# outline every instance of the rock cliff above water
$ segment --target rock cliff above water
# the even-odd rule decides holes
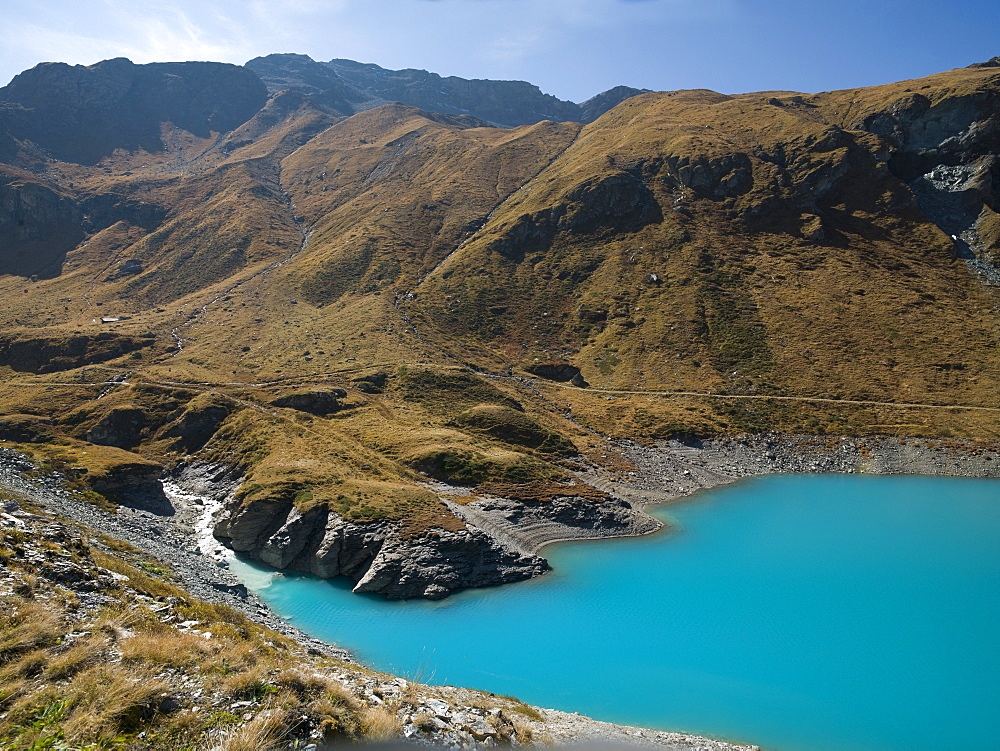
[[[648,519],[582,481],[601,469],[624,479],[637,469],[608,438],[652,440],[765,432],[996,440],[1000,367],[998,152],[1000,69],[988,64],[871,88],[817,93],[608,92],[580,105],[559,101],[527,83],[477,81],[275,54],[240,67],[210,63],[137,65],[118,59],[87,67],[43,63],[0,89],[0,360],[0,402],[8,432],[40,461],[78,473],[81,484],[133,501],[119,468],[132,467],[149,482],[156,470],[203,460],[234,467],[244,480],[217,529],[231,545],[277,567],[351,577],[361,589],[396,596],[437,596],[460,587],[523,578],[544,570],[538,547],[554,538],[649,532]]]
[[[451,508],[465,523],[449,529],[431,528],[418,532],[393,522],[351,522],[321,505],[302,511],[289,502],[230,500],[214,530],[214,536],[233,549],[278,569],[303,572],[326,578],[344,576],[356,582],[354,591],[377,593],[392,599],[419,597],[438,599],[460,589],[514,582],[542,574],[549,568],[547,562],[533,552],[550,540],[642,534],[659,529],[659,522],[632,510],[628,504],[608,497],[599,501],[577,497],[565,497],[542,503],[493,498]]]

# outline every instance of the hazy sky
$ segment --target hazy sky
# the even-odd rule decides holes
[[[1000,55],[1000,0],[173,0],[0,0],[0,84],[42,60],[86,64],[121,55],[136,61],[211,60],[239,63],[272,52],[301,52],[321,61],[341,57],[393,68],[413,67],[470,78],[525,79],[562,98],[580,101],[618,84],[654,89],[709,88],[728,93],[777,89],[816,91],[874,84],[921,76]]]

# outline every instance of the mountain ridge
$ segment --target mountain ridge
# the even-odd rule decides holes
[[[624,498],[581,481],[602,468],[625,477],[631,469],[614,440],[657,441],[768,432],[934,439],[969,446],[1000,440],[996,395],[1000,382],[1000,159],[1000,70],[992,66],[958,69],[915,80],[836,92],[727,95],[705,90],[643,93],[626,98],[588,123],[546,120],[501,129],[470,113],[436,113],[404,103],[380,104],[346,116],[333,108],[367,103],[343,72],[295,57],[303,66],[299,88],[266,88],[250,69],[206,63],[149,68],[118,62],[89,69],[42,68],[59,82],[106,75],[139,106],[102,125],[106,105],[69,88],[23,93],[30,75],[0,94],[0,114],[12,142],[0,171],[0,412],[0,434],[35,458],[69,470],[119,503],[134,502],[128,473],[144,478],[197,460],[229,465],[243,481],[216,530],[235,547],[268,561],[348,575],[367,589],[391,596],[441,596],[461,586],[539,573],[544,564],[471,521],[502,509],[529,525],[597,526],[624,510]],[[393,84],[433,80],[403,71]]]
[[[443,77],[421,69],[388,70],[374,64],[341,59],[318,63],[304,54],[273,54],[248,61],[245,65],[259,74],[273,93],[288,88],[305,93],[336,114],[350,115],[369,108],[398,101],[429,111],[473,116],[490,123],[508,127],[529,124],[542,120],[590,122],[625,99],[646,91],[619,85],[580,104],[561,100],[551,95],[543,94],[537,86],[523,81],[500,81],[484,79],[465,79],[454,76]]]

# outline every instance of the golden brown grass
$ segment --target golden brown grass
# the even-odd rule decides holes
[[[1000,438],[997,415],[902,408],[626,395],[483,378],[456,366],[456,360],[498,374],[550,359],[573,361],[594,388],[993,405],[1000,382],[996,298],[951,258],[949,240],[914,212],[887,210],[910,200],[898,180],[887,175],[874,179],[862,162],[879,144],[856,129],[858,120],[919,91],[933,102],[996,88],[995,69],[965,69],[885,86],[801,96],[784,93],[728,97],[706,90],[636,96],[589,126],[547,123],[510,130],[460,127],[397,105],[361,113],[313,136],[325,116],[302,109],[268,131],[260,120],[246,126],[257,142],[204,155],[198,176],[181,167],[206,144],[178,132],[172,149],[145,162],[120,154],[99,175],[74,165],[51,164],[53,179],[172,206],[171,217],[154,231],[132,226],[109,227],[69,254],[61,276],[34,282],[0,277],[0,333],[64,342],[80,333],[156,334],[156,344],[94,366],[39,376],[2,367],[0,402],[5,411],[54,419],[52,441],[25,448],[64,467],[82,467],[93,480],[127,461],[175,461],[189,449],[169,435],[185,411],[216,398],[234,410],[200,457],[240,464],[260,496],[284,494],[357,520],[403,520],[414,533],[459,523],[418,485],[422,471],[459,483],[539,480],[563,474],[544,456],[590,440],[566,415],[607,436],[645,438],[767,430]],[[720,197],[675,185],[674,166],[747,156],[751,178],[740,192]],[[95,423],[124,408],[139,408],[148,419],[134,453],[82,443]],[[296,387],[347,387],[347,409],[324,418],[268,407],[273,397]],[[609,179],[640,183],[649,216],[612,216],[616,202],[581,198]],[[816,214],[792,200],[819,175],[846,171],[836,196]],[[149,268],[139,277],[108,280],[108,262],[139,254]],[[350,378],[377,369],[389,375],[385,395],[360,394]],[[260,274],[267,264],[296,253],[302,229],[313,231],[306,248],[289,263]],[[1000,221],[987,210],[982,227],[988,244],[996,245]],[[133,317],[109,328],[94,318],[123,311]],[[825,241],[803,236],[818,220],[828,232]],[[126,374],[133,385],[108,389],[105,379]],[[303,226],[296,226],[278,184],[293,200]],[[179,326],[185,350],[176,352],[169,331]],[[573,225],[604,205],[612,214]],[[773,154],[785,154],[781,176]],[[776,197],[789,211],[768,208]]]
[[[359,720],[362,732],[367,740],[378,742],[390,740],[399,736],[401,729],[401,724],[395,712],[383,706],[370,706],[361,711]]]
[[[279,710],[268,710],[259,713],[249,721],[228,732],[219,744],[213,747],[213,751],[269,751],[282,747],[288,734],[284,713]]]
[[[149,574],[155,563],[128,545],[115,545],[115,556],[100,549],[108,539],[77,539],[63,551],[55,550],[55,540],[39,540],[31,531],[2,529],[1,548],[12,553],[6,564],[12,576],[31,581],[30,601],[22,595],[0,597],[0,746],[7,748],[51,747],[86,748],[201,748],[210,737],[233,748],[250,748],[286,737],[289,718],[307,717],[320,734],[350,737],[357,734],[359,705],[321,666],[301,664],[300,648],[288,638],[249,621],[246,616],[227,607],[198,601],[174,584]],[[72,558],[78,566],[111,568],[129,577],[126,586],[106,590],[114,602],[99,612],[86,615],[71,593],[33,572],[32,557],[12,554],[27,545]],[[225,708],[215,709],[211,696],[227,701],[248,700],[255,703],[255,718],[249,723]],[[180,621],[197,621],[201,631],[211,631],[211,637],[176,627]]]

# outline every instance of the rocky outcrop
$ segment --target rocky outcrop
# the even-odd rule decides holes
[[[489,244],[489,249],[517,263],[521,263],[529,252],[544,252],[551,247],[557,228],[557,222],[566,210],[562,205],[531,214],[523,214],[502,230],[500,236]]]
[[[22,443],[43,443],[51,440],[53,436],[52,425],[51,421],[35,415],[18,414],[0,416],[0,440]]]
[[[649,89],[638,89],[626,86],[616,86],[593,97],[580,104],[580,118],[582,122],[588,123],[593,121],[625,100],[643,93],[650,93]]]
[[[884,139],[892,153],[888,163],[890,171],[910,187],[923,214],[953,240],[955,257],[961,258],[988,283],[1000,286],[1000,271],[979,231],[981,217],[1000,208],[997,186],[1000,182],[1000,114],[1000,94],[990,88],[934,102],[919,93],[907,93],[882,110],[867,114],[854,123],[855,127],[875,133]]]
[[[159,481],[164,468],[158,463],[135,456],[134,460],[123,460],[96,473],[87,474],[84,479],[93,490],[114,500],[125,503],[133,504],[139,501],[146,503],[151,499],[158,500],[162,498],[162,488]]]
[[[192,399],[182,414],[175,420],[164,427],[156,436],[160,439],[174,439],[172,446],[177,449],[191,454],[204,446],[232,411],[232,405],[220,399],[213,398],[210,394]]]
[[[549,362],[530,365],[526,367],[527,372],[549,380],[564,382],[568,382],[580,374],[580,369],[572,364],[563,362]]]
[[[122,57],[87,66],[71,66],[64,63],[43,63],[16,76],[0,93],[0,112],[13,136],[36,144],[61,160],[92,165],[116,149],[162,151],[161,125],[168,122],[201,138],[230,131],[253,116],[267,101],[266,87],[252,71],[230,64],[203,62],[136,64]]]
[[[701,154],[690,156],[668,156],[662,176],[669,185],[690,188],[703,197],[714,199],[739,196],[747,192],[753,185],[752,162],[745,153],[734,153],[711,157]]]
[[[347,397],[347,392],[339,387],[329,389],[313,389],[294,392],[272,400],[271,404],[274,406],[290,408],[320,416],[333,413],[341,409],[340,399]]]
[[[131,449],[138,445],[142,437],[142,432],[148,423],[146,410],[133,406],[113,407],[86,433],[86,440],[91,443],[102,445],[113,446],[124,449]]]
[[[388,379],[388,374],[379,370],[378,372],[368,374],[352,379],[352,382],[357,389],[363,393],[375,394],[384,392]]]
[[[592,232],[605,227],[621,230],[633,230],[662,218],[658,205],[652,193],[639,178],[625,172],[617,172],[588,180],[568,193],[566,197],[570,203],[565,213],[559,217],[557,226],[560,231],[579,233]]]
[[[79,206],[63,191],[54,186],[27,175],[7,174],[0,173],[0,273],[29,277],[34,276],[51,277],[59,274],[66,254],[85,237],[81,225],[83,214]]]
[[[344,59],[318,62],[303,54],[273,54],[249,60],[245,66],[258,74],[273,94],[287,89],[307,95],[316,106],[332,114],[345,116],[393,102],[404,103],[430,112],[466,116],[508,127],[535,123],[543,120],[591,122],[626,99],[646,91],[625,86],[617,86],[580,104],[562,100],[542,92],[538,87],[524,81],[471,80],[414,69],[392,70]]]
[[[137,336],[103,332],[91,335],[74,335],[62,337],[14,337],[0,339],[0,365],[7,365],[16,371],[42,374],[56,372],[107,361],[155,344],[154,335]]]
[[[663,524],[616,495],[606,494],[595,498],[591,493],[586,497],[570,493],[536,498],[527,497],[509,498],[499,496],[485,496],[464,505],[451,505],[452,510],[461,517],[522,550],[536,553],[546,545],[555,541],[639,536],[649,534],[663,528]]]
[[[306,572],[325,578],[345,576],[355,581],[354,591],[376,593],[395,599],[419,597],[441,598],[458,589],[493,585],[526,579],[544,572],[548,567],[544,560],[505,544],[471,525],[459,531],[430,528],[418,534],[406,534],[396,522],[354,522],[343,518],[321,505],[302,511],[289,502],[264,499],[242,503],[234,500],[214,529],[215,536],[231,548],[279,569]]]

